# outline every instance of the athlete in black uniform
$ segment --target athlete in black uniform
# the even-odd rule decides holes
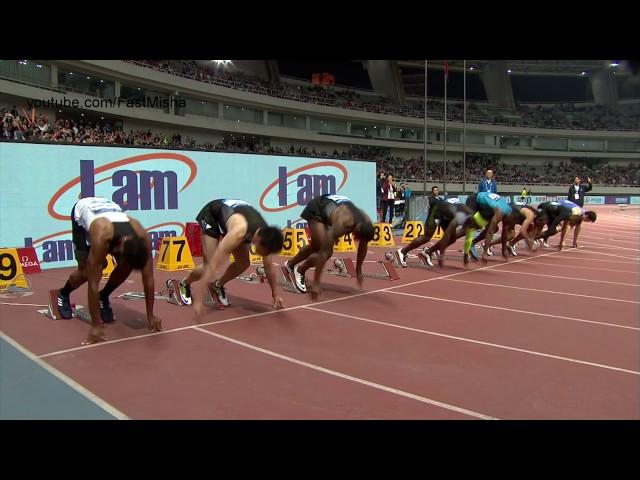
[[[225,291],[224,285],[244,272],[250,266],[249,253],[249,246],[252,242],[257,253],[262,256],[266,274],[272,291],[274,308],[282,308],[283,300],[278,294],[277,282],[270,255],[282,250],[283,238],[281,230],[274,226],[268,226],[258,211],[245,201],[220,198],[205,205],[196,218],[202,230],[203,264],[194,269],[179,285],[181,299],[186,305],[193,302],[196,318],[202,312],[203,300],[207,289],[216,296],[221,304],[226,306],[230,304]],[[235,261],[229,265],[223,275],[212,284],[210,282],[219,266],[230,254],[234,255]],[[192,299],[190,285],[198,280],[202,280],[201,294]]]
[[[356,270],[358,284],[362,286],[363,279],[362,272],[362,267],[367,251],[367,245],[374,235],[374,229],[371,220],[362,210],[358,209],[348,197],[337,195],[325,195],[311,199],[300,216],[308,222],[311,233],[311,243],[304,247],[289,261],[284,264],[295,279],[296,288],[302,292],[310,290],[313,301],[317,300],[320,293],[320,280],[325,263],[332,255],[335,242],[342,236],[352,233],[358,241],[357,261]],[[306,284],[305,272],[311,267],[315,267],[315,273],[313,285],[309,290]]]
[[[558,247],[561,251],[564,246],[564,241],[568,227],[575,227],[573,248],[578,248],[577,240],[580,232],[582,221],[595,222],[597,217],[596,213],[592,211],[586,211],[581,207],[570,201],[566,200],[561,200],[557,202],[543,202],[537,208],[548,216],[547,230],[538,235],[537,239],[543,239],[543,245],[548,248],[548,238],[558,233],[557,228],[562,222],[561,238]]]
[[[424,234],[416,238],[408,245],[402,248],[398,249],[398,259],[401,266],[406,267],[406,256],[412,250],[428,242],[435,232],[437,227],[440,226],[444,232],[443,238],[430,248],[424,250],[425,258],[429,266],[433,266],[431,255],[436,251],[440,252],[439,260],[442,267],[443,254],[444,250],[456,240],[456,231],[457,227],[463,224],[468,216],[474,212],[464,204],[457,198],[451,198],[444,200],[434,197],[430,202],[429,214],[424,226]]]

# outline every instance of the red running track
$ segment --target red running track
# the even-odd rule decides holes
[[[639,275],[638,220],[631,213],[600,207],[598,223],[584,226],[580,250],[549,248],[533,255],[521,248],[519,256],[505,263],[501,257],[491,257],[487,266],[473,264],[466,270],[460,262],[459,244],[451,247],[444,269],[400,269],[401,281],[366,280],[364,292],[358,290],[353,280],[326,275],[322,300],[313,305],[306,296],[284,293],[287,309],[275,312],[269,306],[269,288],[233,281],[227,290],[234,305],[224,310],[211,309],[198,325],[193,322],[190,309],[156,301],[157,314],[163,319],[165,331],[156,335],[147,333],[143,302],[115,299],[117,293],[142,290],[138,276],[121,286],[111,301],[118,321],[106,327],[107,342],[89,347],[79,346],[89,327],[79,320],[51,321],[34,311],[39,307],[0,304],[0,327],[4,333],[129,417],[143,419],[556,419],[639,419],[640,364]],[[47,271],[32,277],[34,295],[15,299],[0,299],[2,303],[45,304],[47,291],[63,284],[70,269]],[[86,305],[86,288],[73,292],[73,301]],[[156,271],[157,291],[170,275]],[[384,249],[372,249],[369,260],[381,259]],[[557,246],[558,235],[550,243]]]

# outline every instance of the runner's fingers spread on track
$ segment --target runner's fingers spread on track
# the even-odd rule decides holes
[[[194,317],[194,321],[197,323],[200,316],[203,310],[204,305],[202,300],[196,300],[194,299],[193,303]]]
[[[320,294],[320,288],[313,286],[312,286],[310,290],[311,297],[313,302],[314,302],[318,301]]]
[[[273,299],[273,307],[276,309],[280,309],[284,307],[284,303],[282,297],[278,296]]]
[[[488,255],[485,253],[484,252],[481,258],[481,262],[484,264],[487,264],[488,262]]]
[[[104,332],[102,326],[92,326],[88,337],[86,341],[81,343],[84,345],[89,345],[100,342],[104,341]]]
[[[151,332],[158,332],[162,331],[162,321],[158,318],[154,316],[153,316],[149,323],[149,328]]]

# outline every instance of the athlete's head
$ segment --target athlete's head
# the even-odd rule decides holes
[[[584,214],[584,220],[588,222],[595,222],[597,218],[597,215],[595,211],[586,211]]]
[[[548,215],[546,212],[539,210],[534,220],[534,225],[537,227],[542,228],[543,226],[548,224],[549,220]]]
[[[253,242],[258,255],[265,256],[279,252],[282,248],[283,244],[283,235],[280,229],[274,226],[267,226],[269,227],[260,228],[254,236]]]
[[[125,261],[131,267],[136,270],[142,270],[148,261],[149,255],[149,250],[147,244],[147,239],[136,236],[131,237],[126,237],[119,247],[113,250],[116,251],[120,250]]]

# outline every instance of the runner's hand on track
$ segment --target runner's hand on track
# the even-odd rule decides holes
[[[86,341],[81,344],[83,345],[89,345],[100,342],[104,341],[104,331],[101,325],[92,326],[88,337]]]
[[[312,285],[309,290],[311,295],[312,301],[314,302],[318,301],[321,291],[320,287],[313,285]]]
[[[283,298],[279,296],[275,296],[277,297],[273,297],[273,302],[272,304],[274,309],[280,309],[284,307],[284,305]]]
[[[162,320],[155,316],[150,316],[152,317],[148,319],[149,326],[149,330],[152,332],[158,332],[162,331]]]
[[[194,319],[197,323],[199,318],[202,313],[204,306],[203,300],[201,299],[194,298],[193,301]]]

